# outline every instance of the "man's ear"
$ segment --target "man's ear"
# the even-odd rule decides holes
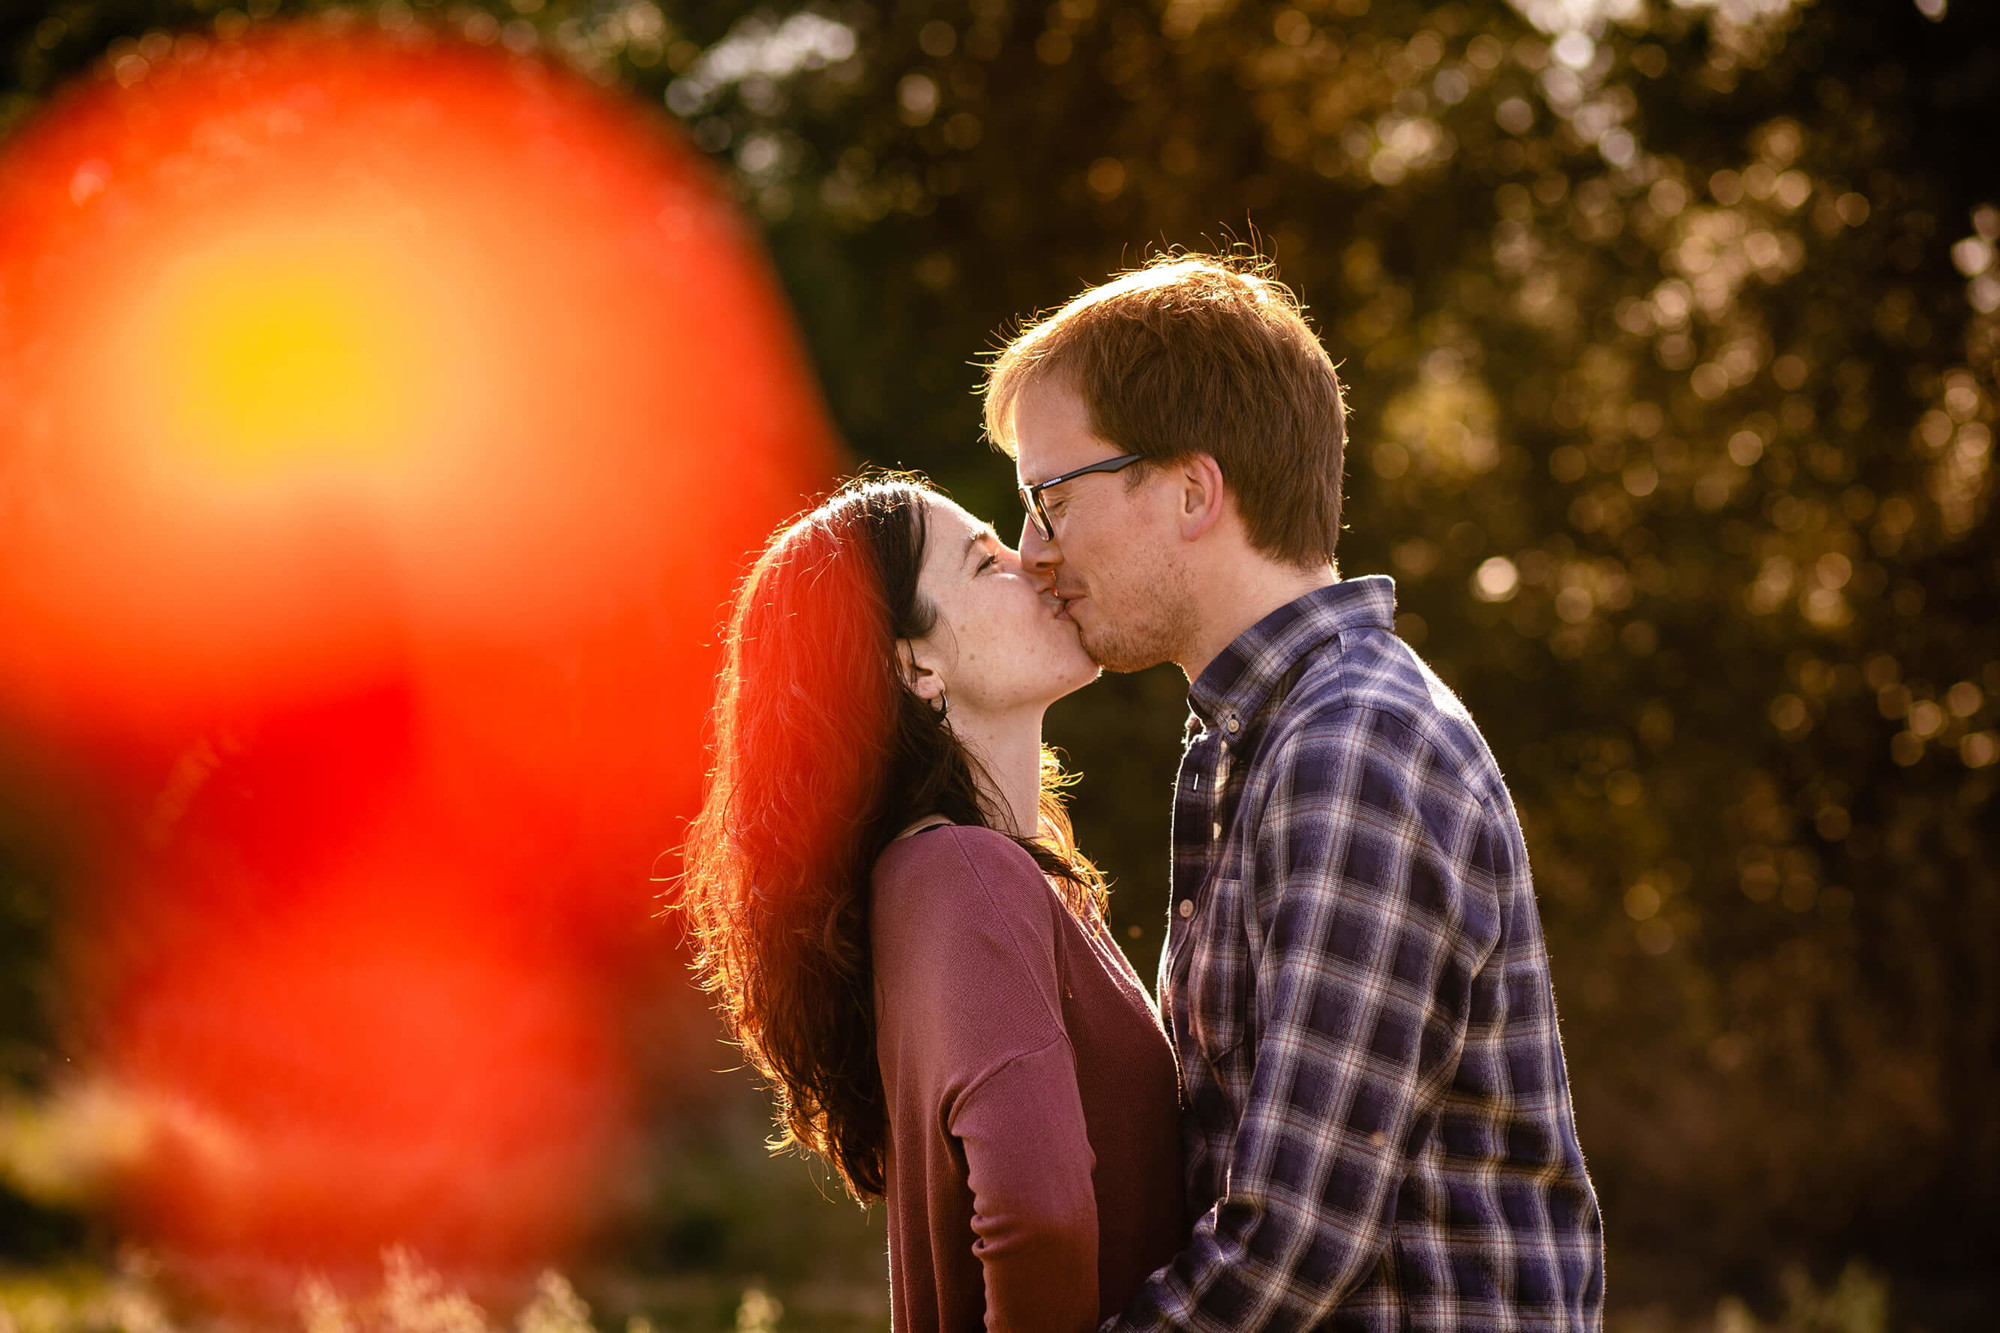
[[[1225,514],[1228,501],[1221,470],[1213,457],[1204,453],[1198,453],[1174,464],[1175,476],[1180,488],[1177,517],[1181,538],[1190,541],[1196,540],[1213,530]]]
[[[899,639],[896,643],[898,664],[905,683],[917,697],[931,703],[945,693],[945,681],[935,668],[929,645],[908,639]]]

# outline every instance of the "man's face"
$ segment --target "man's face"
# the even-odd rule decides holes
[[[1024,568],[1051,578],[1066,615],[1077,625],[1084,648],[1098,664],[1113,671],[1134,671],[1179,658],[1188,620],[1189,578],[1179,562],[1176,492],[1161,470],[1139,463],[1136,484],[1129,473],[1083,475],[1043,492],[1043,503],[1055,529],[1053,539],[1044,539],[1032,522],[1024,522],[1020,554]],[[1056,379],[1031,382],[1015,404],[1017,477],[1024,487],[1126,452],[1093,433],[1087,406],[1078,392]]]

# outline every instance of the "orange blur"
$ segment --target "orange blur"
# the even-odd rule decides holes
[[[315,1259],[405,1240],[440,1260],[510,1261],[544,1256],[589,1226],[635,1114],[633,1005],[677,966],[648,952],[649,868],[697,803],[716,623],[747,552],[835,467],[835,448],[783,307],[753,241],[689,152],[654,122],[566,73],[417,31],[391,36],[295,24],[157,64],[129,88],[102,74],[66,94],[0,156],[0,731],[66,755],[60,776],[91,813],[72,969],[92,1072],[155,1110],[158,1129],[121,1191],[130,1224],[169,1242]]]

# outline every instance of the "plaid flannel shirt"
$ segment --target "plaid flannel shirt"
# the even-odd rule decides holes
[[[1188,1098],[1182,1126],[1190,1215],[1199,1218],[1187,1249],[1146,1283],[1125,1315],[1105,1322],[1106,1333],[1146,1330],[1562,1331],[1602,1328],[1601,1220],[1575,1132],[1543,940],[1519,823],[1493,757],[1461,703],[1393,632],[1393,583],[1380,576],[1339,582],[1280,608],[1241,636],[1196,680],[1174,811],[1173,900],[1158,986]]]

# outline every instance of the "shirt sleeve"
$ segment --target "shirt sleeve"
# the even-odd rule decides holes
[[[1187,1249],[1145,1283],[1124,1315],[1105,1322],[1105,1333],[1165,1330],[1240,1331],[1318,1327],[1379,1264],[1412,1151],[1425,1138],[1464,1044],[1472,979],[1498,937],[1493,877],[1477,868],[1490,828],[1484,808],[1400,721],[1362,709],[1301,727],[1269,758],[1269,780],[1245,796],[1256,831],[1244,930],[1262,939],[1254,963],[1254,1071],[1215,1205],[1198,1220]]]
[[[962,1149],[973,1203],[972,1247],[981,1264],[986,1292],[986,1328],[994,1333],[1083,1333],[1098,1321],[1098,1226],[1090,1147],[1071,1045],[1063,1022],[1054,913],[1062,908],[1032,859],[1010,841],[982,829],[930,832],[922,877],[889,908],[906,914],[897,934],[912,943],[895,957],[877,959],[885,1005],[898,1006],[897,1027],[909,1035],[905,1058],[931,1065],[921,1082],[941,1089],[943,1124]]]

